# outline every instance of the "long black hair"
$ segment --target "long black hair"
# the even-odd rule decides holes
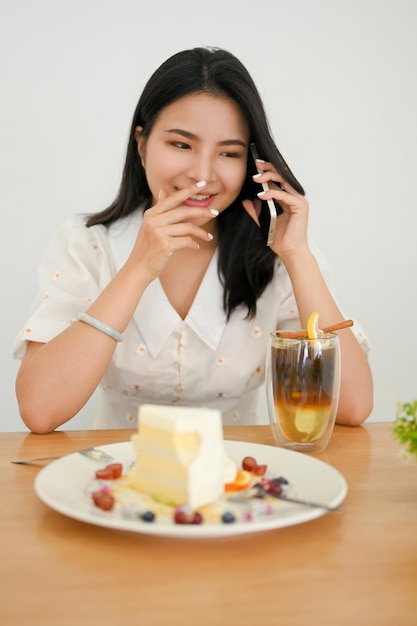
[[[255,143],[262,158],[272,163],[280,174],[300,193],[304,195],[304,190],[292,173],[273,140],[260,95],[250,75],[242,63],[230,52],[216,48],[199,48],[178,52],[164,62],[151,77],[145,86],[133,116],[121,184],[117,197],[109,207],[90,216],[87,221],[87,226],[111,223],[130,214],[141,206],[147,208],[151,205],[152,196],[138,152],[135,130],[138,125],[142,127],[141,137],[149,136],[154,123],[163,108],[175,101],[191,93],[204,93],[233,99],[240,107],[249,126],[250,140]],[[246,307],[248,317],[252,318],[256,313],[256,302],[273,277],[276,256],[265,244],[261,237],[259,228],[242,207],[242,199],[255,197],[260,188],[252,179],[253,171],[248,153],[247,174],[240,195],[217,219],[219,234],[219,259],[218,272],[224,288],[223,304],[228,317],[240,306]]]

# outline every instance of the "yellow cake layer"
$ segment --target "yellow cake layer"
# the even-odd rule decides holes
[[[169,458],[186,464],[191,462],[196,456],[201,446],[200,435],[196,432],[181,433],[153,427],[148,424],[143,424],[140,429],[140,433],[132,437],[133,443],[136,451],[140,457],[143,453],[152,454]]]
[[[166,458],[160,454],[151,454],[148,452],[140,452],[136,467],[139,472],[143,469],[153,472],[159,473],[167,476],[167,480],[170,478],[180,479],[185,480],[188,474],[188,463],[182,463],[175,459]]]
[[[187,500],[187,493],[185,487],[185,483],[182,481],[179,485],[167,484],[165,477],[162,475],[160,479],[150,478],[142,474],[131,473],[129,477],[129,483],[132,487],[141,492],[146,493],[158,500],[160,500],[168,504],[184,504]]]

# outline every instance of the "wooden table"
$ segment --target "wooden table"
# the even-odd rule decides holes
[[[59,432],[43,435],[22,432],[0,434],[0,484],[1,492],[0,535],[0,623],[4,626],[28,625],[35,626],[97,625],[138,626],[291,626],[296,625],[415,626],[417,622],[417,463],[404,462],[388,423],[371,423],[361,428],[337,427],[328,448],[317,457],[336,467],[347,479],[349,491],[341,513],[327,515],[306,523],[277,530],[217,539],[171,539],[111,530],[76,521],[51,510],[38,499],[33,489],[34,478],[42,465],[14,465],[9,462],[12,458],[69,453],[84,447],[129,440],[132,430]],[[225,438],[274,445],[269,426],[225,428]]]

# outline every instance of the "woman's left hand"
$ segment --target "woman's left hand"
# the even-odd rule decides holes
[[[257,168],[263,172],[260,176],[254,177],[255,182],[259,183],[268,182],[270,190],[264,193],[260,187],[262,200],[274,199],[281,206],[283,213],[277,218],[274,239],[271,248],[282,260],[299,252],[308,247],[307,238],[307,232],[309,205],[305,197],[296,191],[276,170],[271,163],[257,161]],[[259,216],[261,208],[261,199],[244,200],[242,204],[249,215],[259,226]]]

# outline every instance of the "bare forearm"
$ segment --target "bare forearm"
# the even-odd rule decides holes
[[[345,329],[338,333],[340,342],[342,369],[341,390],[337,419],[338,423],[349,425],[359,425],[369,416],[373,405],[373,390],[372,375],[367,358],[351,330]],[[305,328],[310,314],[316,310],[319,314],[320,327],[324,327],[340,321],[344,318],[336,304],[322,276],[316,260],[312,254],[307,251],[302,256],[287,260],[286,266],[292,281],[302,326]]]
[[[30,429],[36,432],[49,432],[72,418],[84,405],[92,395],[106,370],[117,344],[114,339],[81,321],[76,321],[69,328],[46,344],[30,344],[16,380],[16,391],[22,419]],[[120,332],[124,332],[132,316],[147,283],[141,280],[128,269],[123,269],[119,273],[88,310],[89,314],[111,326]]]
[[[80,321],[48,343],[29,345],[27,354],[18,374],[16,384],[16,392],[21,416],[27,427],[36,432],[50,432],[70,419],[84,406],[95,390],[114,351],[114,340],[104,336],[100,339],[91,337],[94,331],[85,326],[85,330],[79,333]]]

